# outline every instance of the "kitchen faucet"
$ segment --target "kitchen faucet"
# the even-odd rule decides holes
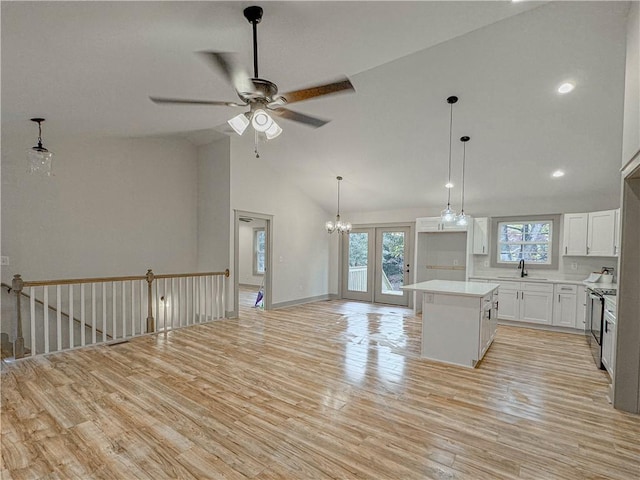
[[[524,277],[528,275],[525,269],[525,263],[523,259],[519,260],[518,269],[521,269],[521,277]]]

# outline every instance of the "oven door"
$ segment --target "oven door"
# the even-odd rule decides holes
[[[602,351],[602,333],[604,306],[604,298],[597,294],[590,292],[589,295],[589,312],[590,314],[588,318],[589,323],[587,335],[593,357],[597,366],[602,369],[603,367],[601,359]]]

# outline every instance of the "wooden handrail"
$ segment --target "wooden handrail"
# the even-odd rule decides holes
[[[147,280],[147,276],[122,276],[118,277],[104,277],[90,278],[68,279],[51,280],[29,281],[24,281],[22,286],[26,288],[31,287],[65,285],[93,283],[122,282],[120,281],[140,281]],[[222,276],[229,277],[229,270],[227,269],[222,272],[202,272],[190,273],[168,274],[158,275],[154,274],[154,279],[174,278],[198,276]]]

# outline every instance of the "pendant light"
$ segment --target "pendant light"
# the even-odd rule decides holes
[[[441,222],[443,223],[450,224],[455,222],[457,217],[455,211],[451,209],[450,203],[451,193],[451,188],[453,188],[453,184],[451,182],[451,161],[452,139],[452,128],[453,106],[458,100],[458,96],[449,96],[446,101],[450,104],[449,150],[448,171],[448,183],[445,185],[448,190],[447,207],[441,213]]]
[[[467,226],[469,221],[468,217],[464,214],[464,200],[465,178],[466,149],[466,143],[470,140],[470,136],[464,136],[459,139],[463,144],[463,151],[462,174],[462,182],[461,205],[461,212],[458,216],[456,221],[456,225],[461,226]]]
[[[350,232],[352,228],[351,223],[341,221],[340,214],[340,182],[344,179],[340,176],[337,177],[338,186],[337,191],[337,212],[335,221],[327,221],[325,225],[327,232],[331,234],[336,231],[341,234]]]
[[[44,147],[42,143],[42,134],[41,123],[46,120],[43,118],[32,118],[31,121],[38,123],[38,144],[27,151],[28,168],[28,172],[34,174],[39,174],[47,176],[51,176],[51,165],[54,154]]]

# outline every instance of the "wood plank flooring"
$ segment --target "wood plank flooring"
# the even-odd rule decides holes
[[[640,479],[640,417],[613,410],[607,401],[608,376],[596,369],[582,336],[500,326],[496,340],[478,368],[473,370],[431,362],[419,357],[420,322],[408,309],[343,301],[321,302],[270,312],[251,309],[258,288],[243,295],[240,318],[187,328],[164,335],[143,337],[112,347],[100,346],[21,361],[3,366],[1,401],[1,479],[140,478],[320,479],[325,478],[422,479]]]

